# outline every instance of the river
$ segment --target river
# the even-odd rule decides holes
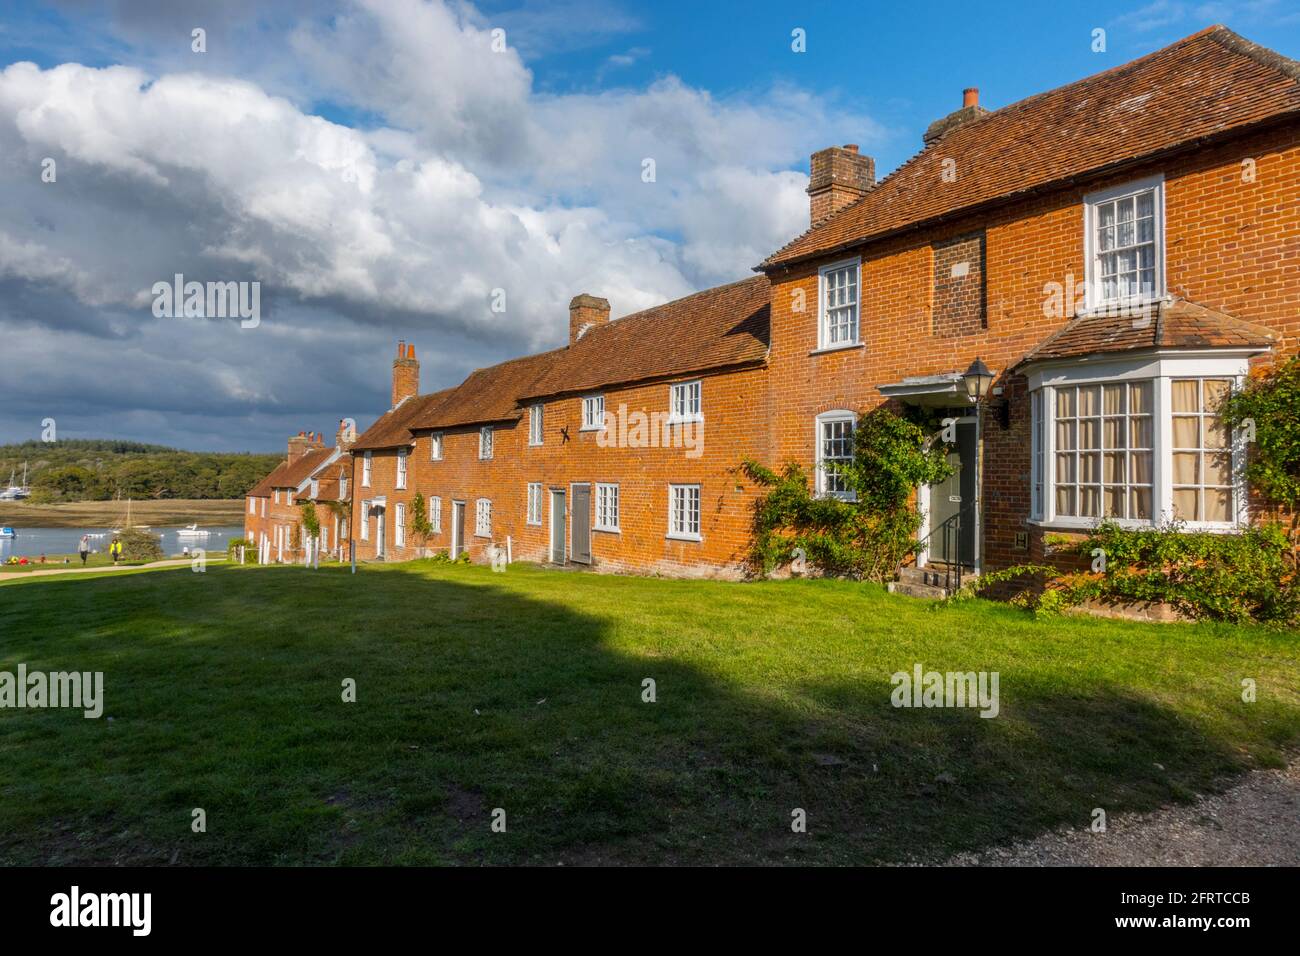
[[[91,552],[106,552],[112,537],[110,529],[101,527],[88,528],[28,527],[15,527],[17,537],[10,539],[0,537],[0,563],[13,556],[37,559],[41,555],[72,555],[78,551],[80,539],[83,533],[101,534],[103,537],[92,537],[90,541]],[[167,555],[181,554],[185,547],[224,552],[228,541],[243,535],[243,526],[215,526],[203,529],[209,532],[206,536],[181,538],[178,534],[179,527],[150,529],[152,533],[160,537],[163,550]]]

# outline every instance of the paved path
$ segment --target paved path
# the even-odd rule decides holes
[[[1169,807],[1146,814],[1111,816],[1106,833],[1093,833],[1090,829],[1058,830],[1020,844],[973,853],[960,854],[946,861],[951,866],[1158,866],[1300,866],[1300,758],[1283,770],[1251,771],[1239,785],[1186,806]]]
[[[0,581],[32,578],[39,576],[86,573],[108,573],[155,568],[185,566],[191,563],[192,558],[178,558],[137,565],[101,566],[58,566],[30,571],[12,572],[0,571]],[[219,560],[208,556],[209,563]],[[224,560],[224,553],[220,560]]]

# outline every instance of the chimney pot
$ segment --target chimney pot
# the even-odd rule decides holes
[[[974,87],[963,89],[963,108],[976,107],[979,105],[979,89]]]

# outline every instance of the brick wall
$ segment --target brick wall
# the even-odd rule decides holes
[[[1294,125],[1143,167],[1097,182],[877,243],[862,255],[862,347],[817,355],[817,268],[826,261],[845,258],[844,252],[773,274],[771,371],[773,463],[794,459],[810,469],[814,458],[814,417],[835,407],[867,411],[883,401],[875,386],[912,376],[964,370],[977,355],[995,371],[1010,403],[1011,427],[1003,431],[994,416],[985,416],[982,470],[985,567],[993,568],[1043,557],[1042,535],[1029,526],[1030,432],[1026,380],[1002,373],[1068,320],[1044,315],[1045,285],[1084,280],[1083,196],[1087,193],[1161,172],[1165,175],[1165,246],[1167,291],[1283,333],[1282,355],[1295,352],[1300,329],[1300,134]],[[983,231],[987,318],[980,328],[953,304],[961,297],[936,298],[936,281],[944,256],[960,254],[965,237]],[[1243,182],[1243,161],[1253,160],[1255,182]],[[1016,549],[1015,532],[1029,532],[1029,550]]]
[[[549,560],[551,490],[564,489],[567,508],[573,508],[573,483],[591,483],[593,528],[597,482],[619,484],[620,531],[591,531],[593,569],[689,575],[739,576],[745,556],[755,490],[737,469],[744,457],[768,457],[766,372],[760,368],[700,375],[704,423],[702,432],[674,426],[654,430],[658,447],[601,447],[596,432],[581,430],[581,396],[560,397],[544,403],[544,440],[542,446],[528,446],[528,417],[494,427],[494,456],[489,462],[478,459],[479,428],[456,428],[443,433],[443,460],[431,461],[431,434],[420,433],[408,460],[408,488],[396,489],[396,451],[372,452],[372,487],[355,487],[354,522],[359,521],[361,501],[380,495],[387,497],[386,548],[390,561],[417,557],[418,543],[408,533],[405,548],[397,548],[393,518],[398,500],[410,505],[416,493],[442,498],[442,530],[427,541],[428,550],[447,551],[451,545],[453,501],[465,501],[465,543],[473,560],[487,561],[489,546],[510,543],[515,560]],[[635,438],[635,414],[665,416],[669,410],[670,380],[604,391],[606,411],[618,421],[631,419]],[[702,542],[668,539],[669,484],[700,484]],[[543,490],[542,523],[527,523],[527,485],[539,481]],[[475,507],[479,497],[492,501],[491,537],[475,535]],[[357,543],[360,559],[375,557],[374,519],[370,541]],[[353,469],[358,481],[362,470],[359,460]],[[686,447],[688,437],[700,453]]]

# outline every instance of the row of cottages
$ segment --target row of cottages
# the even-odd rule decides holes
[[[247,493],[243,536],[261,553],[266,553],[276,562],[306,561],[312,543],[320,555],[346,561],[351,555],[348,531],[350,519],[349,486],[353,467],[349,450],[356,438],[355,425],[349,420],[341,420],[334,447],[326,447],[321,433],[301,432],[289,438],[285,460]],[[314,506],[320,528],[314,541],[304,522],[304,506],[309,502]]]
[[[848,457],[858,416],[883,403],[924,406],[951,420],[954,477],[918,496],[926,518],[918,564],[981,570],[1044,558],[1044,533],[1084,529],[1107,517],[1137,528],[1175,517],[1195,528],[1229,532],[1250,520],[1251,503],[1241,478],[1245,450],[1213,414],[1217,399],[1256,366],[1295,352],[1300,326],[1300,65],[1216,26],[1118,68],[990,112],[969,88],[961,108],[928,127],[921,152],[877,183],[872,160],[852,145],[821,150],[811,160],[810,228],[756,267],[759,275],[611,322],[606,300],[583,294],[572,300],[567,346],[475,372],[457,388],[420,396],[414,348],[402,346],[393,367],[392,408],[352,446],[354,535],[361,559],[413,557],[423,547],[484,559],[499,545],[514,558],[646,572],[732,575],[742,570],[756,490],[737,469],[743,459],[802,463],[825,496],[846,494],[822,463]],[[412,540],[409,516],[418,492],[434,529],[426,541]]]

